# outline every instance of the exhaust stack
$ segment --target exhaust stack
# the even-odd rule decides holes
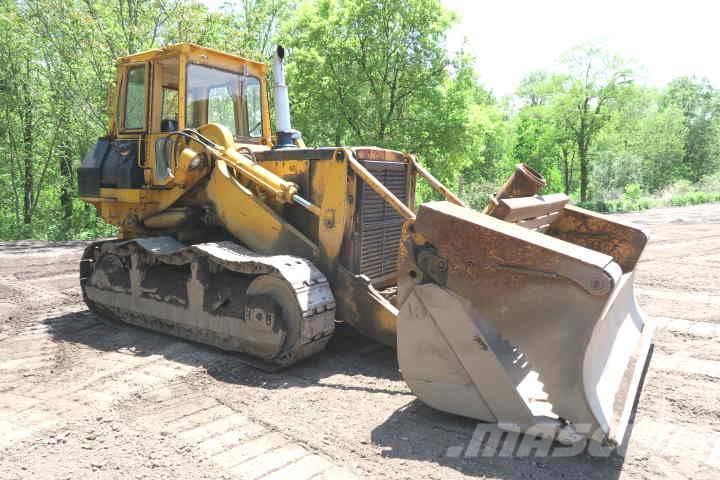
[[[278,45],[275,53],[273,66],[274,90],[277,130],[277,139],[276,148],[291,148],[296,147],[295,140],[299,139],[301,135],[299,131],[292,129],[291,122],[288,88],[285,82],[285,78],[283,60],[285,56],[285,51],[283,47]]]

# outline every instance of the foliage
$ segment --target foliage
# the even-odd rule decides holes
[[[77,199],[75,170],[94,141],[106,132],[109,92],[113,91],[115,58],[170,43],[187,41],[266,61],[278,41],[289,47],[288,73],[294,122],[311,146],[372,144],[414,153],[425,166],[475,208],[481,208],[518,162],[526,162],[546,175],[549,191],[565,191],[591,208],[614,211],[717,200],[720,189],[720,93],[707,81],[689,76],[673,80],[666,88],[652,89],[636,84],[632,66],[621,58],[594,47],[582,46],[564,55],[559,72],[530,72],[513,96],[499,100],[479,83],[474,58],[466,52],[448,55],[445,38],[456,19],[435,0],[234,0],[213,10],[194,0],[111,0],[103,3],[84,0],[0,0],[0,189],[0,238],[89,238],[114,235],[114,229],[97,218],[93,208]],[[417,189],[419,201],[437,197],[422,181]]]
[[[698,183],[698,188],[700,191],[715,192],[720,192],[720,170],[717,172],[703,176]]]
[[[491,182],[473,182],[475,183],[461,184],[458,193],[461,199],[474,209],[480,211],[486,207],[491,197],[501,186],[499,183]]]
[[[667,108],[675,107],[683,115],[683,152],[676,168],[678,174],[691,181],[698,181],[706,172],[720,170],[720,145],[717,140],[720,133],[720,97],[716,89],[706,81],[686,77],[677,79],[670,83],[662,101],[663,106]]]
[[[470,125],[470,107],[486,94],[477,84],[468,57],[461,54],[451,60],[445,50],[445,36],[453,19],[436,0],[389,0],[381,2],[369,0],[345,1],[322,0],[305,4],[287,26],[283,36],[293,58],[287,69],[295,122],[310,145],[378,145],[419,154],[423,162],[441,179],[455,186],[461,170],[470,166],[471,155],[480,155],[483,146],[473,141]],[[475,117],[474,127],[479,128],[481,119]]]
[[[603,200],[595,200],[578,203],[582,207],[601,212],[608,213],[639,211],[651,208],[674,206],[684,206],[715,202],[720,202],[720,174],[716,173],[703,178],[697,183],[693,184],[686,180],[679,180],[655,195],[649,195],[643,191],[641,185],[634,183],[626,185],[624,194],[618,198]]]

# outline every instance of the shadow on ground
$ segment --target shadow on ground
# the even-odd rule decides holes
[[[451,468],[469,476],[484,478],[522,479],[615,479],[619,477],[625,459],[614,452],[606,451],[603,457],[597,455],[601,453],[594,448],[590,450],[586,447],[579,452],[574,450],[572,456],[556,457],[551,456],[554,450],[569,452],[569,448],[556,443],[550,444],[531,437],[501,431],[495,425],[475,422],[462,417],[437,411],[416,400],[396,412],[372,431],[372,442],[384,448],[383,455],[387,457],[432,462]],[[533,444],[542,446],[536,450],[530,448]]]
[[[639,401],[654,351],[652,345],[642,376],[622,445],[615,449],[596,443],[587,442],[574,446],[566,446],[530,436],[501,431],[496,425],[471,421],[466,418],[436,410],[417,400],[394,412],[388,419],[372,431],[372,442],[384,448],[383,456],[411,460],[429,461],[452,468],[468,476],[510,479],[618,479],[622,472],[628,447],[634,428]]]
[[[78,343],[102,351],[121,351],[140,356],[160,355],[169,360],[201,368],[218,381],[270,389],[313,386],[321,383],[323,387],[386,394],[408,395],[408,390],[401,381],[394,351],[361,336],[348,327],[339,327],[325,352],[292,367],[278,372],[264,372],[248,365],[235,355],[204,345],[196,344],[132,326],[99,318],[88,310],[59,316],[44,321],[56,342]],[[624,459],[616,454],[601,459],[590,454],[587,450],[568,458],[518,456],[518,449],[526,437],[508,437],[515,447],[510,455],[502,451],[502,444],[493,449],[493,438],[508,438],[493,426],[474,422],[466,418],[440,412],[415,399],[391,415],[371,431],[371,442],[381,448],[383,457],[430,462],[448,467],[469,476],[511,479],[572,479],[576,478],[615,479],[620,475]],[[326,380],[336,374],[354,375],[391,380],[389,388],[333,383]],[[196,348],[176,348],[178,344],[191,345]],[[478,427],[484,434],[474,434]]]
[[[138,356],[160,355],[169,360],[201,368],[217,380],[228,383],[262,387],[270,389],[309,386],[315,385],[322,380],[339,373],[346,375],[359,375],[401,381],[394,350],[363,337],[348,326],[339,326],[324,352],[290,367],[276,372],[263,371],[253,367],[242,356],[220,350],[214,347],[196,343],[115,321],[102,318],[88,310],[61,315],[44,320],[49,332],[55,341],[82,344],[100,351],[120,351]],[[359,389],[390,394],[408,394],[407,388],[397,390],[337,384],[323,380],[323,387],[342,389]],[[174,348],[179,344],[191,345],[196,348]]]

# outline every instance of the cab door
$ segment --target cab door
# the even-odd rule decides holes
[[[175,179],[174,175],[175,169],[173,154],[173,145],[179,137],[170,135],[180,129],[180,92],[181,84],[180,79],[179,56],[174,56],[152,62],[152,97],[150,103],[150,126],[147,144],[147,167],[148,183],[155,187],[162,188],[171,186]]]
[[[128,189],[141,188],[145,182],[143,169],[144,165],[146,146],[147,120],[147,98],[149,90],[149,68],[147,62],[138,62],[125,65],[119,70],[118,80],[120,84],[120,97],[117,104],[114,134],[109,138],[102,140],[98,145],[99,150],[95,152],[99,181],[99,188],[113,188]]]

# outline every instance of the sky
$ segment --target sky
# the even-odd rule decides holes
[[[448,47],[452,52],[463,46],[476,57],[476,69],[482,84],[500,96],[512,93],[526,74],[535,70],[560,70],[559,59],[566,52],[576,46],[588,44],[596,45],[631,61],[635,68],[638,82],[653,86],[662,86],[677,76],[690,75],[708,78],[716,87],[720,87],[720,0],[535,0],[466,1],[456,0],[442,0],[444,5],[458,14],[459,22],[452,30],[448,39]]]
[[[692,75],[709,79],[716,87],[720,87],[720,0],[491,0],[479,1],[441,0],[445,7],[456,12],[459,18],[448,37],[448,49],[453,52],[463,47],[475,56],[477,71],[482,84],[500,97],[513,93],[524,76],[535,70],[558,71],[561,67],[558,61],[563,54],[575,47],[589,44],[603,48],[632,62],[638,82],[652,86],[662,86],[677,76]],[[225,0],[204,0],[212,8],[220,8]]]

